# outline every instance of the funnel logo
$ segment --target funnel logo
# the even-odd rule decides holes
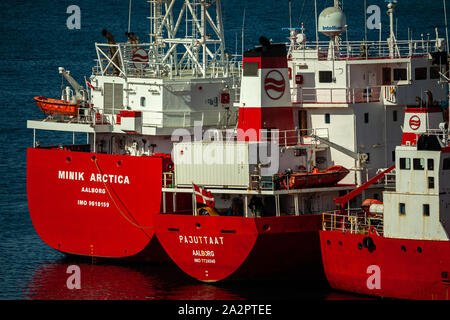
[[[416,115],[415,115],[411,117],[409,121],[409,125],[412,130],[416,130],[420,127],[421,123],[421,122],[420,118]]]
[[[264,82],[264,86],[266,93],[268,97],[274,100],[276,100],[280,99],[283,95],[285,91],[286,87],[285,80],[283,76],[280,72],[276,70],[272,70],[267,74],[265,79]]]
[[[146,65],[148,62],[148,56],[147,52],[143,49],[140,48],[133,53],[133,57],[132,60],[134,64],[134,66],[138,69],[143,69]]]

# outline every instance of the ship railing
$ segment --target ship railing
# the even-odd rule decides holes
[[[383,218],[380,216],[372,216],[368,214],[360,209],[349,209],[343,214],[339,211],[335,211],[326,213],[322,213],[322,230],[327,231],[336,231],[344,233],[359,234],[367,234],[371,231],[375,231],[378,235],[383,235]]]
[[[212,78],[227,77],[234,74],[239,75],[242,68],[239,55],[225,55],[225,61],[221,62],[219,57],[214,56],[209,59],[205,70],[203,70],[204,66],[200,62],[189,59],[186,51],[182,52],[176,52],[173,48],[165,53],[160,52],[162,50],[153,44],[145,43],[140,44],[120,43],[115,44],[95,43],[96,50],[97,54],[96,65],[92,70],[94,75],[108,76],[120,76],[140,78],[161,78],[165,77],[176,78]]]
[[[268,129],[262,129],[260,133],[259,139],[257,139],[258,135],[257,131],[245,132],[241,132],[252,141],[271,142],[277,141],[279,147],[287,149],[295,147],[318,147],[321,142],[314,138],[318,136],[325,139],[329,139],[329,128],[315,128],[312,129],[277,130],[279,131]],[[239,134],[238,129],[233,128],[231,129],[209,129],[203,138],[210,139],[214,139],[214,141],[237,141]]]
[[[441,40],[419,39],[421,40],[398,40],[392,45],[387,41],[345,41],[341,40],[337,46],[333,49],[330,45],[330,41],[308,42],[304,44],[296,43],[292,49],[300,53],[299,57],[302,57],[301,53],[304,52],[304,59],[332,60],[334,50],[334,60],[361,60],[387,58],[404,58],[425,56],[432,52],[443,50]],[[318,50],[316,55],[306,54],[314,50]]]
[[[307,104],[354,104],[378,102],[380,101],[381,92],[382,86],[370,86],[372,87],[358,88],[312,88],[304,87],[291,89],[292,100],[296,103]]]
[[[158,110],[135,110],[142,112],[142,127],[168,128],[176,129],[181,128],[193,128],[197,121],[203,126],[226,127],[233,127],[237,122],[238,113],[234,108],[230,108],[227,110],[224,109],[220,111],[214,110],[190,111],[184,111],[166,110],[162,111]],[[88,118],[91,124],[107,124],[115,126],[121,126],[121,120],[119,120],[120,111],[127,109],[121,108],[107,113],[106,114],[104,109],[99,109],[92,111],[92,115]]]
[[[395,189],[396,185],[396,171],[395,169],[390,172],[386,174],[379,180],[379,184],[384,184],[384,187],[387,189]],[[376,173],[377,175],[386,170],[386,168],[381,168],[376,171]]]
[[[304,146],[302,147],[312,146],[317,147],[321,143],[313,137],[318,136],[325,139],[329,139],[329,128],[315,128],[313,129],[305,129],[285,130],[279,131],[279,146],[283,148],[297,147]],[[265,134],[266,134],[265,139],[267,141],[271,141],[270,131],[266,131]]]

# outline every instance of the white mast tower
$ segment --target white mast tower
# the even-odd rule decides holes
[[[178,14],[174,12],[175,4],[182,2],[175,0],[148,0],[150,7],[150,30],[149,37],[151,45],[149,55],[151,60],[150,64],[155,66],[155,74],[161,76],[161,72],[168,73],[172,76],[178,76],[184,70],[191,70],[193,75],[202,77],[223,75],[227,77],[228,71],[225,50],[225,43],[220,0],[184,0]],[[178,56],[181,51],[182,57]],[[182,23],[184,19],[184,29]]]

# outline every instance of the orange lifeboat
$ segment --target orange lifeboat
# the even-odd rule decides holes
[[[72,103],[62,100],[55,99],[51,99],[41,96],[37,97],[33,97],[41,111],[48,115],[71,116],[78,116],[78,109],[80,108],[80,104],[76,104]]]
[[[371,211],[370,209],[372,205],[380,205],[384,204],[380,201],[375,199],[367,199],[362,203],[361,207],[365,213],[366,213],[373,217],[376,217],[380,216],[376,213]]]
[[[320,169],[315,168],[310,172],[306,172],[306,170],[287,174],[283,177],[282,184],[286,189],[296,189],[307,188],[324,187],[336,185],[340,181],[349,173],[349,170],[341,166],[333,166],[323,171],[318,170]]]

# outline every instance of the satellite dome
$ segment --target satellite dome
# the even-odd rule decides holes
[[[319,17],[318,22],[318,28],[320,33],[327,35],[325,36],[332,37],[337,36],[344,32],[346,24],[346,19],[345,15],[342,10],[334,7],[329,7],[322,11]]]

